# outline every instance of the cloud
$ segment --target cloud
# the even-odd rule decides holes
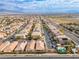
[[[11,11],[12,12],[17,12],[21,13],[19,12],[26,13],[51,13],[62,12],[66,12],[67,13],[68,12],[69,14],[69,11],[73,12],[77,11],[78,13],[79,7],[79,0],[0,0],[0,12],[4,11],[7,12]]]

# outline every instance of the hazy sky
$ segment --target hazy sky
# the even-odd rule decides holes
[[[11,12],[15,13],[13,12],[18,13],[39,13],[37,14],[42,13],[79,13],[79,0],[0,0],[0,12]]]

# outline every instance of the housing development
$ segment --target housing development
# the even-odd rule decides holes
[[[0,16],[0,54],[29,54],[27,55],[32,54],[79,54],[79,23],[77,21],[79,20],[73,21],[73,20],[71,21],[63,20],[63,18],[59,18],[62,20],[57,20],[60,19],[56,17],[56,18],[52,16],[24,16],[18,15],[20,16],[16,15],[3,15],[5,16]]]

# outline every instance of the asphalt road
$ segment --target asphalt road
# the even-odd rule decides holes
[[[52,47],[51,41],[49,35],[48,37],[48,33],[44,28],[45,38],[46,44],[49,49],[53,48]]]
[[[77,38],[77,37],[73,35],[74,34],[68,31],[66,29],[64,33],[66,34],[64,35],[66,35],[72,39],[78,46],[79,44],[79,38]]]
[[[71,57],[66,58],[62,58],[52,57],[5,57],[7,58],[3,57],[5,58],[0,58],[1,59],[79,59],[77,58],[71,58],[73,57],[69,58]]]

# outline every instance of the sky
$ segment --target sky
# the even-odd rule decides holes
[[[5,12],[12,13],[19,13],[32,14],[45,14],[49,13],[47,14],[56,13],[79,13],[79,0],[0,0],[0,13],[7,13]]]

